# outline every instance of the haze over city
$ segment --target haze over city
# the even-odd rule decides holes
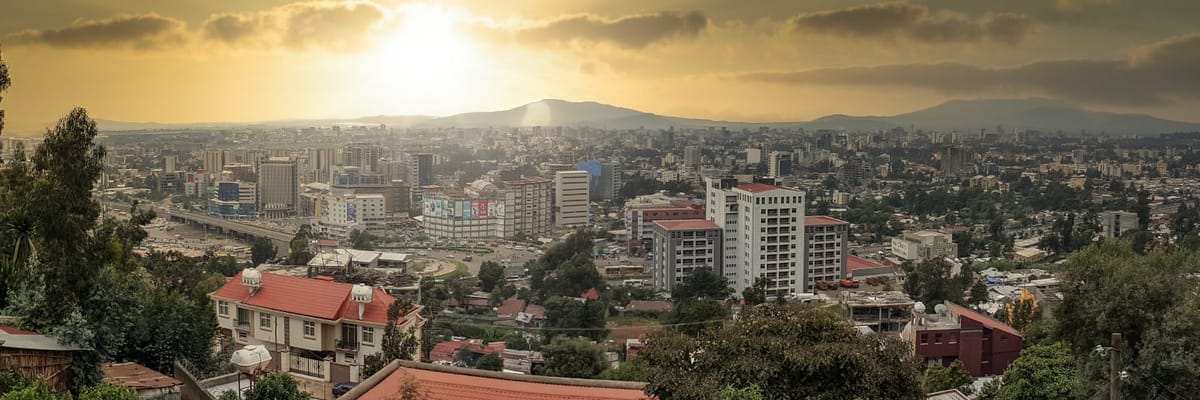
[[[1200,97],[1200,0],[616,0],[408,1],[394,0],[0,0],[0,400],[1004,400],[1188,400],[1200,392]]]
[[[65,108],[83,104],[101,119],[142,122],[232,122],[395,115],[445,116],[465,112],[502,110],[545,98],[601,102],[662,115],[745,122],[806,121],[830,114],[891,115],[914,111],[952,99],[1037,97],[1055,99],[1095,110],[1143,113],[1197,123],[1200,36],[1194,20],[1200,5],[1193,1],[1029,0],[999,2],[725,1],[544,1],[476,2],[324,1],[162,2],[138,0],[49,0],[0,4],[0,42],[11,67],[24,76],[10,91],[9,133],[38,134]]]

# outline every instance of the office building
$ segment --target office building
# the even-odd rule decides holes
[[[738,249],[738,214],[737,195],[731,190],[739,184],[739,179],[731,177],[705,178],[706,194],[706,200],[705,219],[712,221],[723,228],[722,243],[722,260],[719,271],[724,275],[729,282],[741,282],[736,271],[740,271],[738,260],[740,256]]]
[[[344,152],[344,165],[358,167],[365,172],[380,172],[379,165],[379,161],[383,156],[383,150],[382,146],[378,144],[360,143],[345,145]]]
[[[655,290],[669,291],[697,269],[707,269],[716,273],[720,268],[722,244],[722,228],[711,221],[702,219],[657,221],[653,223],[654,265],[652,271]]]
[[[745,154],[746,164],[749,165],[759,164],[762,163],[762,148],[745,148]]]
[[[684,150],[684,166],[689,170],[693,171],[699,168],[701,164],[701,156],[702,158],[701,149],[697,146],[686,146]]]
[[[258,198],[259,204],[258,210],[261,215],[268,218],[275,218],[293,215],[297,212],[300,186],[297,164],[294,160],[284,157],[273,157],[259,162],[259,194]]]
[[[769,297],[796,295],[806,291],[806,250],[803,244],[804,192],[775,185],[772,177],[744,184],[734,177],[706,178],[707,207],[706,218],[723,227],[722,272],[738,293],[752,286],[757,278],[767,278],[766,292]]]
[[[589,189],[587,172],[579,170],[554,172],[554,226],[561,228],[571,228],[589,225]]]
[[[947,233],[926,230],[915,232],[905,232],[898,236],[893,238],[891,244],[891,250],[893,254],[901,259],[917,262],[938,258],[954,258],[957,253],[957,244],[954,243],[951,235]]]
[[[629,256],[639,257],[645,256],[654,249],[653,242],[654,222],[665,220],[681,220],[704,219],[705,213],[703,205],[686,198],[672,196],[664,192],[640,196],[625,202],[624,210],[627,250]]]
[[[408,175],[407,180],[412,187],[416,187],[434,184],[432,169],[434,163],[433,154],[427,153],[411,153],[407,155],[407,162]]]
[[[1135,230],[1139,228],[1139,223],[1137,214],[1133,212],[1117,211],[1105,211],[1100,213],[1101,232],[1101,236],[1107,238],[1118,238],[1126,232],[1131,230]]]
[[[948,177],[961,178],[975,175],[974,170],[974,154],[968,149],[958,146],[946,146],[940,153],[942,175]]]
[[[623,184],[623,170],[619,163],[611,162],[603,162],[596,160],[590,160],[577,164],[577,168],[588,172],[590,189],[590,193],[593,198],[600,201],[611,201],[618,197],[621,188]]]
[[[335,238],[347,238],[353,230],[380,234],[386,231],[387,225],[390,220],[384,196],[380,194],[368,194],[346,193],[344,194],[329,194],[321,204],[322,209],[317,220],[318,231],[327,236]]]
[[[962,306],[947,301],[943,304],[935,305],[935,314],[925,314],[924,305],[917,306],[914,318],[903,330],[901,337],[913,345],[917,356],[927,365],[948,365],[955,361],[960,361],[971,376],[978,377],[1001,375],[1019,355],[1023,347],[1023,336],[1010,326]]]
[[[836,281],[845,277],[847,272],[849,222],[826,216],[806,216],[804,220],[804,242],[807,249],[806,266],[805,291],[810,293],[813,289],[816,281]]]
[[[173,173],[177,171],[177,157],[173,155],[163,156],[163,171],[168,174]]]
[[[257,218],[257,185],[249,182],[231,181],[220,181],[215,183],[216,191],[208,203],[208,209],[211,214],[227,219],[236,218]]]
[[[207,149],[203,151],[202,160],[202,164],[204,171],[215,173],[218,173],[223,170],[224,165],[226,164],[225,151],[217,149]]]
[[[773,151],[768,154],[768,176],[777,177],[789,176],[793,174],[793,166],[792,153],[786,152]]]
[[[528,238],[532,239],[549,237],[553,224],[552,220],[551,193],[554,184],[553,180],[541,177],[523,177],[519,179],[503,182],[504,187],[502,191],[506,214],[502,218],[502,238]]]

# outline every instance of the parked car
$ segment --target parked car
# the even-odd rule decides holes
[[[332,393],[335,398],[339,397],[345,394],[355,387],[359,383],[355,382],[342,382],[334,385],[332,389]]]

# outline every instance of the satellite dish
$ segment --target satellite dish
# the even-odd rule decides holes
[[[926,309],[925,305],[921,302],[915,302],[914,305],[914,311],[920,313],[925,313]]]
[[[948,309],[947,308],[944,304],[939,304],[935,306],[935,313],[939,315],[944,315],[946,314]]]

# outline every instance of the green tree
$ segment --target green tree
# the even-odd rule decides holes
[[[633,381],[644,382],[651,378],[646,375],[646,368],[644,364],[638,362],[634,359],[620,364],[615,368],[610,368],[603,371],[597,378],[604,380]]]
[[[988,301],[988,288],[982,279],[975,279],[970,288],[970,295],[967,301],[969,305],[976,305],[984,303]]]
[[[673,329],[691,336],[698,336],[706,329],[713,326],[719,326],[721,322],[729,319],[730,311],[726,305],[719,301],[712,299],[701,299],[678,304],[669,317],[667,323],[674,325]]]
[[[684,302],[697,299],[706,299],[723,300],[727,298],[734,292],[733,288],[729,287],[727,279],[723,276],[707,268],[697,268],[692,271],[682,282],[674,286],[671,292],[673,301],[678,302]]]
[[[398,299],[389,306],[387,312],[388,321],[383,334],[380,352],[367,356],[364,360],[364,364],[361,374],[365,377],[373,375],[394,360],[410,360],[414,359],[421,344],[412,328],[406,330],[398,326],[400,319],[412,310],[413,306],[410,301]]]
[[[744,289],[742,295],[743,301],[746,306],[751,306],[764,303],[766,302],[766,288],[770,282],[767,278],[760,276],[761,277],[756,277],[753,285]]]
[[[357,230],[352,230],[349,235],[350,244],[352,249],[361,250],[374,250],[375,246],[376,237],[368,232]]]
[[[173,293],[160,288],[147,288],[139,294],[137,319],[130,329],[127,342],[122,357],[133,360],[152,369],[171,374],[175,360],[183,360],[200,372],[208,372],[217,370],[219,361],[214,359],[212,352],[212,344],[217,332],[217,321],[209,302],[205,299],[201,303],[180,293]]]
[[[861,334],[833,312],[812,306],[768,303],[745,309],[738,320],[695,338],[671,331],[652,334],[635,361],[646,365],[650,382],[646,389],[647,393],[665,399],[690,400],[706,400],[727,386],[740,387],[759,385],[764,398],[785,400],[817,398],[824,399],[921,399],[919,364],[910,344],[895,338]]]
[[[243,398],[245,400],[309,400],[309,395],[300,389],[296,380],[291,376],[286,373],[272,373],[258,380],[253,387],[245,391]]]
[[[60,395],[56,393],[49,387],[45,381],[41,380],[37,380],[26,386],[0,395],[0,400],[70,400],[70,396],[66,395]]]
[[[756,385],[752,385],[744,388],[736,388],[732,386],[727,386],[715,395],[716,400],[764,400],[761,388]]]
[[[493,261],[486,261],[481,264],[478,276],[480,284],[481,291],[490,292],[497,287],[495,286],[502,281],[504,277],[504,267]]]
[[[87,389],[80,393],[77,400],[136,400],[140,399],[137,393],[131,389],[111,383],[105,382]]]
[[[312,230],[310,224],[302,224],[293,238],[289,243],[289,249],[286,261],[286,265],[306,265],[314,256],[311,251],[309,245],[310,241],[317,239],[317,235]]]
[[[542,348],[542,354],[545,359],[545,364],[540,371],[540,375],[579,378],[591,378],[601,373],[606,367],[606,363],[603,350],[599,347],[582,339],[570,338],[563,336],[557,336],[550,343]]]
[[[259,237],[254,240],[251,249],[251,262],[255,265],[261,264],[275,257],[277,249],[271,239],[264,237]]]
[[[973,391],[971,386],[975,379],[965,370],[961,360],[955,360],[949,366],[935,365],[929,367],[925,370],[922,388],[925,393],[930,393],[952,389],[958,389],[964,393],[969,394]]]
[[[607,312],[605,305],[599,301],[590,301],[582,302],[572,298],[564,297],[552,297],[545,303],[546,315],[546,327],[553,328],[545,331],[546,339],[550,340],[560,335],[573,336],[582,336],[597,340],[604,338],[607,334],[605,327],[605,319]]]
[[[1144,337],[1143,344],[1137,353],[1135,361],[1126,366],[1130,376],[1125,393],[1138,394],[1148,399],[1177,398],[1182,394],[1193,393],[1200,393],[1200,338],[1196,334],[1200,329],[1200,295],[1193,291],[1188,291],[1180,294],[1186,299],[1163,313],[1169,316],[1147,331]]]
[[[503,368],[503,359],[496,352],[492,352],[485,355],[478,360],[475,365],[476,369],[495,371],[501,371]]]
[[[995,400],[1049,400],[1073,398],[1076,391],[1080,384],[1075,362],[1070,349],[1067,345],[1061,343],[1047,346],[1034,346],[1024,349],[1018,357],[1003,374],[1002,383],[996,393]]]
[[[1042,311],[1035,298],[1019,298],[1006,306],[1006,323],[1023,334],[1027,333],[1028,329],[1034,325],[1042,316]]]
[[[912,271],[908,274],[904,283],[905,292],[927,305],[936,305],[948,300],[957,303],[961,303],[963,299],[963,284],[962,279],[956,279],[951,276],[952,267],[947,261],[940,259],[925,260],[916,264]]]

